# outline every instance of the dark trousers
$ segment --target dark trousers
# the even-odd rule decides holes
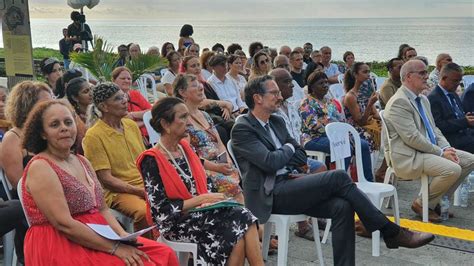
[[[0,202],[0,237],[12,230],[16,229],[15,238],[15,248],[18,260],[23,263],[23,244],[26,233],[28,226],[26,223],[25,217],[19,200],[10,200],[5,202]]]
[[[279,214],[305,214],[312,217],[325,218],[332,218],[332,241],[334,261],[335,265],[355,265],[355,243],[354,220],[354,210],[368,231],[372,232],[381,228],[386,225],[389,221],[384,214],[377,209],[370,201],[363,192],[360,191],[345,172],[341,170],[337,170],[291,179],[277,178],[273,192],[273,206],[272,213]]]

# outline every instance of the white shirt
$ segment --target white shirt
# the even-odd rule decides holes
[[[329,77],[330,77],[341,74],[339,71],[338,66],[336,64],[332,63],[330,63],[329,67],[325,67],[324,69],[324,73]]]
[[[201,76],[202,76],[204,80],[208,80],[212,75],[212,73],[205,69],[202,69],[201,72]]]
[[[288,101],[292,98],[287,98],[289,99],[285,100],[275,114],[283,118],[284,119],[287,130],[293,139],[294,139],[299,143],[301,143],[301,137],[302,133],[301,130],[302,124],[302,120],[299,114],[298,109],[299,104],[297,105]]]
[[[220,80],[213,74],[207,81],[213,88],[218,96],[220,100],[230,101],[233,105],[233,112],[238,111],[241,107],[245,108],[245,105],[240,96],[240,90],[236,86],[233,81],[225,76],[224,82]]]
[[[166,84],[172,84],[174,81],[176,77],[176,75],[171,71],[169,69],[161,79],[161,83]]]

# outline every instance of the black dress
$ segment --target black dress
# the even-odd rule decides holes
[[[147,193],[153,219],[158,226],[159,231],[167,240],[194,243],[198,243],[198,253],[197,264],[225,265],[228,258],[234,246],[240,238],[242,238],[250,226],[258,220],[248,209],[241,207],[228,207],[199,212],[183,213],[183,200],[172,200],[167,197],[155,158],[150,156],[146,156],[139,167],[145,182],[145,189]],[[197,190],[193,178],[187,178],[186,176],[180,175],[189,192],[194,196],[197,196]],[[191,175],[190,174],[185,158],[175,158],[178,164],[187,175]],[[218,192],[208,177],[208,192]]]

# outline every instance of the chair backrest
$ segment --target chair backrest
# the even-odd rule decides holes
[[[233,151],[232,144],[232,139],[230,139],[227,143],[227,149],[230,156],[235,165],[236,166],[239,173],[240,177],[242,177],[242,175],[237,161],[235,155]]]
[[[1,181],[6,194],[8,199],[11,200],[12,198],[12,196],[10,192],[12,188],[12,186],[8,180],[3,169],[0,169],[0,181]]]
[[[19,182],[18,180],[17,191],[18,195],[23,211],[24,214],[28,224],[28,226],[32,226],[31,225],[26,212],[24,206],[22,191],[22,178],[20,178]]]
[[[362,157],[361,140],[359,134],[354,127],[349,124],[340,122],[333,122],[325,126],[325,130],[328,138],[330,142],[330,149],[333,150],[333,143],[335,136],[340,134],[342,132],[345,134],[351,134],[348,136],[352,136],[355,146],[355,154],[356,164],[357,170],[358,182],[362,183],[364,182],[368,182],[364,174],[362,161]],[[344,170],[345,168],[345,161],[343,157],[342,159],[336,160],[336,168]]]
[[[388,78],[384,77],[378,77],[375,79],[376,83],[376,91],[379,91],[382,85],[385,81]]]
[[[464,89],[468,88],[470,84],[474,83],[474,75],[464,75],[462,78],[464,86]]]
[[[385,150],[385,155],[389,158],[385,158],[388,166],[392,166],[391,163],[391,141],[390,136],[384,115],[384,110],[379,111],[379,113],[381,119],[382,125],[382,143],[384,143],[384,141],[387,141],[388,145],[388,150],[389,151]]]
[[[345,96],[344,86],[342,83],[338,83],[330,85],[329,90],[330,95],[334,98],[337,99],[342,105],[342,101],[344,94]]]
[[[158,95],[156,89],[156,84],[155,80],[153,76],[149,74],[142,74],[137,80],[138,85],[140,92],[145,99],[149,100],[148,95],[148,89],[147,85],[149,80],[151,83],[151,87],[153,98],[153,103],[157,101],[158,97]]]
[[[143,116],[143,121],[145,125],[145,127],[148,133],[149,139],[149,141],[151,145],[155,145],[159,140],[161,135],[153,129],[150,123],[152,117],[150,109],[149,111],[145,112]]]
[[[344,73],[340,73],[342,74],[339,74],[337,78],[339,83],[341,83],[341,85],[344,81]]]

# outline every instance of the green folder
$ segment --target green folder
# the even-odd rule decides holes
[[[189,212],[207,211],[219,208],[232,207],[239,206],[243,206],[242,204],[237,202],[233,200],[224,200],[226,201],[221,201],[209,206],[204,207],[200,208],[194,208],[189,210]]]

